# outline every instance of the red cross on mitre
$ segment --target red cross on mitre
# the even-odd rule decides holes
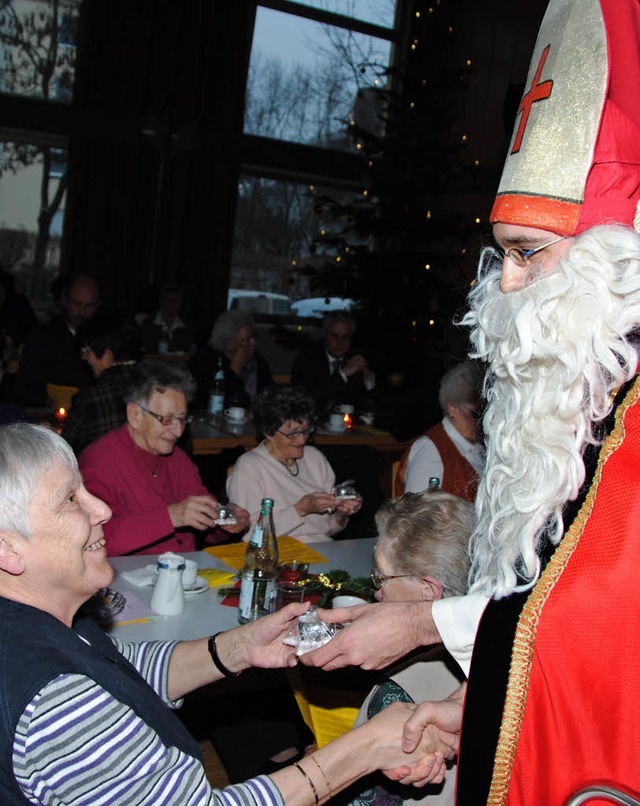
[[[550,97],[553,86],[553,80],[548,80],[540,83],[540,78],[548,55],[550,50],[550,45],[547,45],[543,51],[529,90],[523,97],[517,113],[523,112],[519,124],[511,151],[511,155],[517,153],[520,149],[533,104],[546,99]]]

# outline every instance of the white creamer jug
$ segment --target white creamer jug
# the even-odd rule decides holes
[[[172,552],[166,552],[158,556],[157,563],[157,577],[151,598],[150,606],[153,611],[161,615],[178,615],[184,611],[184,597],[182,583],[182,576],[185,566],[185,562],[183,557]]]

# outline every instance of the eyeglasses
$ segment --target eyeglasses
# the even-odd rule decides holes
[[[370,573],[370,578],[374,587],[377,589],[381,589],[384,584],[391,579],[411,577],[416,577],[419,575],[413,574],[391,575],[383,575],[377,568],[373,568]]]
[[[505,251],[498,249],[496,250],[503,260],[506,255],[514,264],[520,267],[525,267],[528,259],[535,254],[565,239],[567,236],[561,236],[539,247],[529,250],[523,250],[516,248],[512,248]]]
[[[298,437],[307,437],[311,435],[316,428],[313,426],[309,426],[305,428],[289,432],[285,432],[278,430],[277,432],[286,438],[292,440]]]
[[[180,416],[172,414],[166,415],[161,415],[148,409],[142,405],[138,403],[138,407],[143,411],[154,418],[163,426],[171,426],[175,421],[183,428],[192,422],[194,416],[189,414]]]

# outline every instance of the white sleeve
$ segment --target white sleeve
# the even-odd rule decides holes
[[[434,477],[439,478],[442,487],[444,467],[441,457],[433,441],[427,437],[421,437],[414,442],[411,448],[407,464],[405,476],[405,492],[421,492],[427,489],[429,478]]]
[[[488,596],[477,594],[469,594],[465,596],[449,597],[433,602],[432,615],[436,626],[446,648],[458,663],[467,678],[476,634],[480,619],[489,600]]]

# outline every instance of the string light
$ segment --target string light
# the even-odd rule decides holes
[[[461,139],[463,143],[464,142],[467,142],[467,136],[468,135],[464,134]]]
[[[434,319],[430,319],[429,321],[429,325],[431,326],[435,325],[435,321]]]
[[[428,262],[426,265],[425,263],[425,270],[430,270],[431,266]]]
[[[297,260],[293,259],[291,262],[291,266],[295,267],[296,265],[297,267]]]

